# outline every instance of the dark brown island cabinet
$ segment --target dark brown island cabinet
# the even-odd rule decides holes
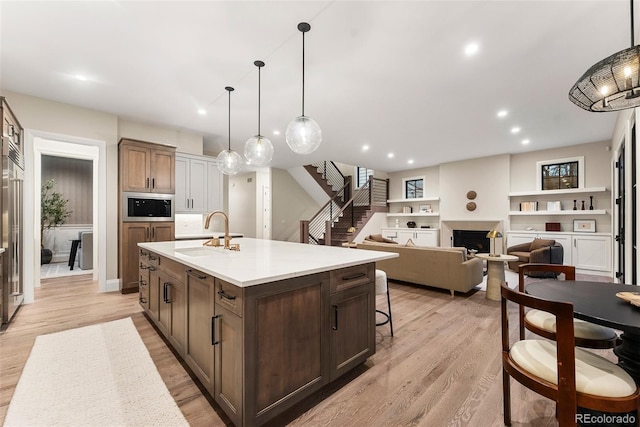
[[[373,262],[245,287],[240,287],[142,247],[139,251],[139,301],[150,319],[236,426],[253,426],[263,424],[362,363],[375,352],[375,266]]]

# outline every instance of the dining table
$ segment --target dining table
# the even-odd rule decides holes
[[[571,281],[551,279],[547,279],[528,284],[524,291],[531,295],[548,300],[573,303],[574,317],[589,322],[613,328],[622,332],[621,337],[622,343],[614,348],[614,352],[618,359],[618,365],[629,373],[640,386],[640,308],[616,296],[619,292],[640,292],[639,286],[612,283],[588,281]]]

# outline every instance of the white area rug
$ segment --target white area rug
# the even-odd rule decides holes
[[[517,287],[518,285],[519,278],[518,274],[512,271],[505,268],[505,279],[507,282],[509,287],[513,289]],[[483,282],[474,288],[482,291],[486,291],[487,275],[483,276]]]
[[[37,337],[10,403],[4,426],[188,426],[187,422],[168,391],[131,319],[127,318],[115,321]]]

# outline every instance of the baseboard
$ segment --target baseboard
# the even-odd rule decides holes
[[[120,279],[110,279],[112,280],[107,280],[106,284],[106,288],[103,292],[112,292],[119,291],[120,289]]]

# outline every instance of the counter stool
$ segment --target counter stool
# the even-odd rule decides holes
[[[376,270],[375,286],[376,290],[376,295],[386,294],[387,298],[388,309],[388,313],[376,309],[376,312],[382,314],[387,319],[382,322],[376,324],[376,326],[380,326],[389,323],[390,325],[391,336],[393,337],[393,330],[391,310],[390,303],[390,298],[389,289],[387,281],[387,277],[386,272],[380,270]]]

